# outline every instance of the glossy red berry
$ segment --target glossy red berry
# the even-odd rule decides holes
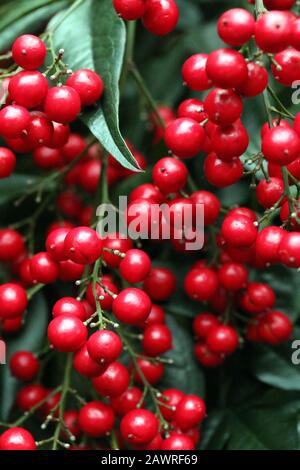
[[[93,360],[89,354],[86,343],[80,349],[75,352],[73,360],[73,366],[76,371],[82,376],[90,378],[98,376],[99,374],[103,372],[103,367],[98,363]]]
[[[249,143],[249,139],[247,131],[245,127],[238,121],[237,121],[232,124],[222,127],[220,126],[216,126],[211,135],[211,142],[214,152],[216,152],[219,158],[225,161],[231,161],[235,158],[243,154],[247,149]]]
[[[53,149],[46,146],[41,146],[37,148],[36,148],[33,153],[33,160],[36,166],[44,170],[47,170],[56,168],[60,165],[61,161],[61,154],[59,150],[57,149]]]
[[[233,46],[241,46],[248,41],[249,41],[254,32],[255,21],[251,13],[244,9],[240,8],[234,8],[228,10],[219,17],[218,24],[218,33],[221,39],[227,44]]]
[[[37,405],[43,401],[47,396],[47,390],[42,386],[38,384],[31,384],[21,388],[18,393],[16,397],[16,403],[18,408],[23,411],[29,411],[33,407]]]
[[[159,450],[168,451],[194,450],[195,449],[195,445],[193,439],[190,437],[184,434],[177,434],[175,433],[168,437],[169,438],[164,439]]]
[[[204,109],[208,116],[209,120],[218,125],[222,125],[223,126],[231,124],[240,118],[243,108],[242,100],[233,90],[229,89],[215,88],[207,95],[204,101]]]
[[[174,419],[176,423],[182,431],[186,431],[193,428],[198,425],[202,422],[206,415],[206,407],[204,401],[199,397],[195,395],[185,395],[182,399],[178,404],[174,415]]]
[[[129,198],[129,202],[131,202],[138,199],[149,199],[154,201],[158,204],[161,204],[164,200],[164,196],[158,188],[154,185],[150,183],[146,183],[141,185],[140,185],[133,189],[130,194]]]
[[[81,106],[80,96],[75,89],[68,86],[62,86],[49,89],[48,93],[45,99],[44,106],[45,111],[49,118],[53,121],[64,124],[74,121],[80,112]]]
[[[64,426],[68,429],[69,433],[76,438],[78,438],[81,432],[78,421],[78,417],[79,415],[77,411],[75,410],[66,410],[63,416]],[[66,438],[67,434],[68,433],[63,433],[64,438]]]
[[[30,34],[26,34],[18,37],[14,42],[12,48],[12,53],[14,61],[21,67],[27,70],[34,70],[40,67],[44,62],[46,55],[46,47],[42,40],[38,37]]]
[[[155,164],[152,172],[152,176],[154,184],[159,188],[162,193],[166,194],[175,193],[179,191],[185,187],[187,179],[188,173],[186,166],[181,161],[171,157],[166,157],[161,159]]]
[[[26,351],[18,351],[12,355],[10,360],[9,367],[10,365],[11,374],[18,379],[24,381],[30,381],[37,375],[39,368],[39,362],[33,353]]]
[[[299,18],[295,19],[291,24],[291,33],[290,42],[291,46],[298,50],[300,50],[300,23]]]
[[[178,8],[174,0],[148,0],[146,10],[142,17],[142,21],[144,26],[147,30],[153,34],[160,36],[165,35],[169,33],[175,28],[178,21],[179,15]]]
[[[165,322],[165,313],[162,307],[156,304],[152,304],[151,310],[149,315],[145,321],[139,325],[139,327],[144,329],[148,326],[156,324],[164,324]]]
[[[291,267],[300,268],[300,253],[299,249],[300,237],[300,232],[288,232],[290,233],[285,232],[285,233],[281,240],[279,245],[278,252],[281,262],[287,266]]]
[[[284,184],[282,179],[274,177],[270,177],[268,182],[266,179],[261,180],[257,186],[256,190],[256,194],[258,202],[265,208],[270,208],[276,204],[282,196],[284,191]]]
[[[149,297],[145,292],[140,289],[136,288],[127,288],[122,290],[114,300],[112,305],[112,309],[115,316],[118,320],[127,324],[133,325],[137,325],[142,322],[146,320],[151,310],[151,301]]]
[[[142,445],[147,443],[151,441],[157,435],[159,423],[155,415],[151,412],[145,409],[135,409],[127,413],[122,419],[120,425],[120,431],[122,436],[125,441],[130,443],[134,445]]]
[[[236,91],[246,97],[253,97],[258,95],[264,91],[268,84],[268,74],[266,68],[256,63],[252,62],[248,62],[247,65],[248,75],[246,80],[242,84],[237,87]]]
[[[104,436],[108,433],[113,429],[115,419],[114,414],[111,407],[99,401],[95,400],[84,405],[80,410],[78,418],[79,425],[81,430],[90,436],[95,437],[99,437]]]
[[[195,91],[204,91],[212,86],[212,81],[208,77],[206,71],[207,54],[194,54],[187,59],[184,63],[182,69],[182,76],[185,84],[191,89]]]
[[[209,332],[214,326],[219,325],[219,321],[217,317],[211,313],[203,312],[196,316],[193,322],[193,330],[196,337],[196,338],[205,339],[207,336]]]
[[[136,249],[132,249],[127,252],[125,256],[122,260],[119,266],[119,270],[120,274],[124,280],[130,283],[138,283],[143,281],[149,272],[151,268],[151,261],[148,255],[142,250]]]
[[[169,269],[160,267],[153,267],[148,275],[145,280],[143,285],[144,289],[151,298],[153,300],[158,302],[167,300],[174,292],[176,288],[176,277]]]
[[[275,345],[279,344],[289,339],[292,331],[292,324],[288,317],[283,313],[279,311],[272,311],[267,313],[259,319],[258,328],[258,332],[259,336],[264,342]]]
[[[206,226],[215,223],[218,218],[220,210],[221,205],[219,199],[211,192],[204,190],[198,190],[191,194],[190,199],[196,211],[197,204],[202,204],[204,213],[204,225]]]
[[[147,0],[113,0],[113,4],[116,11],[119,16],[125,20],[131,21],[132,20],[136,20],[140,18],[145,13],[147,6]]]
[[[234,158],[228,162],[222,160],[213,152],[206,157],[204,164],[204,173],[206,178],[210,184],[219,188],[223,188],[231,185],[239,181],[243,174],[243,166],[239,158]]]
[[[237,348],[239,344],[239,339],[238,335],[236,331],[233,327],[226,325],[219,325],[212,328],[208,335],[206,339],[208,347],[213,352],[217,354],[223,354],[228,355],[233,353]]]
[[[209,268],[204,267],[202,268],[192,269],[186,276],[184,280],[184,289],[188,296],[192,299],[198,301],[206,301],[210,299],[215,293],[218,287],[218,278],[216,274],[213,270]]]
[[[37,71],[20,71],[10,79],[8,88],[9,94],[13,102],[17,104],[26,108],[33,108],[37,106],[42,103],[48,91],[48,84],[47,80],[44,75]]]
[[[167,147],[177,156],[183,158],[188,158],[193,157],[202,150],[205,138],[205,132],[198,122],[189,118],[179,118],[168,124],[165,133],[165,142]]]
[[[27,306],[27,294],[25,289],[17,284],[11,283],[8,283],[0,285],[0,319],[9,319],[13,318],[18,317],[23,314]]]
[[[269,226],[271,227],[266,227],[261,230],[258,235],[256,241],[255,248],[258,256],[267,262],[274,263],[279,260],[279,246],[285,235],[285,231],[280,227],[274,226]]]
[[[28,450],[26,451],[38,450],[34,439],[31,433],[23,428],[17,427],[13,427],[1,433],[0,440],[0,450],[6,450],[15,451],[19,450],[23,451]]]
[[[75,133],[71,133],[68,138],[67,142],[65,144],[61,149],[62,155],[67,164],[68,163],[69,163],[79,156],[86,148],[86,144],[87,146],[85,139],[80,135]]]
[[[144,331],[142,342],[142,346],[144,351],[147,356],[153,357],[158,356],[166,352],[172,348],[172,335],[170,329],[166,325],[160,324],[155,324],[147,327]]]
[[[70,134],[70,129],[68,125],[66,124],[59,123],[55,122],[53,122],[53,134],[50,143],[49,142],[49,147],[55,149],[63,147],[67,142]]]
[[[275,294],[272,288],[268,285],[263,283],[252,282],[247,285],[247,294],[248,292],[250,302],[256,307],[257,307],[262,311],[272,308],[274,306],[276,298],[275,299]]]
[[[270,10],[288,10],[294,6],[295,0],[264,0],[264,4],[267,9]]]
[[[169,388],[171,389],[165,389],[160,398],[160,402],[163,404],[159,407],[161,412],[161,413],[164,418],[165,419],[170,422],[174,420],[174,416],[177,406],[184,397],[184,393],[179,390],[174,388]],[[163,406],[164,403],[166,405],[168,406]]]
[[[49,120],[45,114],[37,111],[31,113],[31,118],[29,126],[27,128],[27,134],[25,139],[29,146],[33,149],[41,145],[48,145],[51,141],[53,133],[53,124]]]
[[[118,362],[113,362],[108,365],[105,371],[96,377],[92,379],[93,386],[99,395],[106,397],[117,397],[121,395],[128,388],[130,381],[130,377],[127,368],[122,364]]]
[[[245,287],[247,283],[248,277],[248,271],[243,264],[234,262],[230,262],[223,264],[220,268],[218,272],[218,277],[221,284],[225,288],[230,291],[236,291],[241,289]]]
[[[66,260],[66,261],[59,262],[59,276],[60,280],[67,282],[71,281],[75,281],[81,278],[83,274],[84,270],[84,265],[79,264],[74,262],[70,260]]]
[[[133,244],[130,238],[126,238],[122,237],[120,233],[112,233],[107,236],[103,241],[103,258],[106,263],[110,268],[114,268],[118,267],[122,259],[118,254],[121,253],[125,253],[132,248],[133,248]]]
[[[137,363],[143,375],[150,384],[153,385],[157,384],[161,379],[164,373],[164,365],[160,362],[154,362],[147,359],[142,358],[138,358]],[[143,384],[143,381],[138,372],[136,371],[134,375],[134,379],[136,383]]]
[[[80,319],[74,316],[68,315],[59,315],[50,322],[48,328],[48,337],[50,344],[52,344],[54,348],[61,352],[73,352],[79,349],[85,342],[87,338],[87,329]]]
[[[279,126],[268,130],[264,135],[262,141],[262,151],[266,159],[270,162],[279,165],[286,165],[290,163],[298,157],[300,152],[300,140],[296,132],[291,128],[283,127]]]
[[[117,334],[112,331],[108,330],[99,330],[90,336],[87,342],[87,348],[90,355],[93,360],[101,364],[110,364],[118,359],[122,352],[122,343],[120,338]]]
[[[78,318],[82,321],[86,320],[86,312],[84,307],[80,301],[72,297],[62,297],[55,303],[53,307],[52,312],[53,317],[56,317],[60,315],[69,315],[74,316]]]
[[[224,238],[225,242],[234,247],[246,247],[251,245],[256,239],[258,231],[252,220],[248,217],[240,214],[234,215],[227,215],[224,220],[222,225],[221,232]]]
[[[97,295],[102,309],[107,311],[111,310],[112,305],[113,301],[113,295],[117,295],[119,291],[116,285],[110,280],[102,279],[101,283],[104,287],[97,283],[96,288],[96,295]],[[96,303],[94,294],[93,289],[93,285],[94,284],[90,283],[87,290],[86,296],[88,301],[90,305],[96,308]]]
[[[9,149],[4,147],[0,147],[0,179],[6,178],[10,176],[14,171],[16,164],[16,158],[13,152]]]
[[[59,272],[58,265],[47,252],[40,252],[33,256],[30,260],[30,270],[32,278],[35,282],[46,284],[54,282],[58,278]]]
[[[120,396],[110,399],[110,403],[115,413],[119,416],[123,416],[132,410],[136,408],[138,404],[142,402],[143,395],[141,390],[137,387],[133,386],[124,391]]]
[[[77,263],[86,265],[94,262],[101,256],[103,244],[101,240],[96,231],[88,227],[83,226],[72,229],[68,234],[65,239],[64,245],[66,253],[71,260]]]
[[[221,88],[233,88],[237,87],[247,80],[248,73],[245,59],[240,53],[234,50],[222,48],[211,52],[208,56],[206,66],[206,72],[208,76],[213,82],[217,86]]]
[[[289,45],[291,34],[291,23],[289,15],[284,12],[276,11],[270,11],[260,16],[256,22],[255,27],[255,40],[259,48],[266,52],[273,53],[278,52],[284,49]]]
[[[300,55],[300,51],[290,48],[292,49],[286,49],[280,52],[274,56],[274,60],[278,65],[272,64],[271,70],[274,77],[278,82],[286,86],[291,87],[295,81],[299,80]]]
[[[66,227],[66,228],[62,227],[51,231],[47,237],[46,242],[46,247],[47,251],[51,257],[57,262],[65,260],[68,258],[65,251],[64,244],[65,239],[67,234],[69,233],[70,229]]]
[[[17,231],[9,228],[5,228],[0,230],[0,261],[12,261],[17,259],[25,250],[25,246],[23,238],[21,234]]]
[[[104,86],[101,77],[97,73],[92,70],[88,69],[78,69],[66,80],[66,85],[76,90],[80,97],[81,102],[82,106],[92,105],[93,104],[100,99],[101,95],[102,95]]]
[[[206,119],[207,115],[204,111],[204,107],[203,102],[198,99],[192,98],[182,101],[178,108],[177,115],[178,113],[178,117],[184,118],[185,117],[193,119],[198,122],[200,123]]]
[[[23,133],[28,127],[30,123],[30,115],[27,109],[21,106],[17,105],[9,105],[0,110],[0,133],[4,138],[11,139],[15,139],[21,137]]]

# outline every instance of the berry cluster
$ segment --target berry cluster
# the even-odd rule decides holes
[[[174,0],[113,0],[113,4],[117,14],[125,20],[131,21],[141,19],[144,27],[151,33],[159,36],[163,36],[171,32],[176,26],[179,16],[178,8]]]

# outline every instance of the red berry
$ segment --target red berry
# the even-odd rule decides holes
[[[84,265],[79,264],[74,262],[70,260],[66,260],[66,261],[59,262],[59,276],[60,280],[67,282],[71,281],[75,281],[81,278],[83,274],[84,270]]]
[[[198,91],[204,91],[212,86],[212,81],[208,77],[206,71],[207,54],[194,54],[187,59],[184,63],[182,69],[182,73],[183,79],[185,83],[191,90]]]
[[[51,321],[48,327],[48,338],[50,342],[54,348],[61,352],[73,352],[77,350],[85,343],[87,336],[87,329],[80,319],[74,316],[60,315]]]
[[[110,399],[110,403],[113,409],[118,416],[123,416],[132,410],[136,408],[138,404],[142,402],[143,392],[138,388],[134,386],[129,388],[123,392],[120,396]]]
[[[71,260],[77,263],[86,265],[94,262],[101,256],[103,244],[98,235],[96,231],[88,227],[83,226],[72,229],[68,234],[65,239],[64,245],[66,253]]]
[[[74,316],[78,318],[82,321],[86,320],[86,312],[84,307],[81,302],[76,299],[72,297],[61,297],[54,305],[52,311],[53,317],[56,317],[60,315],[69,315]]]
[[[176,434],[174,433],[169,437],[163,440],[160,450],[167,451],[173,451],[190,450],[194,450],[195,446],[194,442],[192,438],[186,435],[182,434]]]
[[[76,90],[80,97],[81,103],[84,106],[93,104],[100,99],[101,95],[102,95],[104,86],[101,77],[97,73],[92,70],[88,69],[78,69],[66,80],[66,85]]]
[[[70,134],[70,129],[68,125],[66,124],[59,123],[55,122],[53,122],[53,134],[50,143],[49,142],[49,147],[54,149],[63,147],[67,142]]]
[[[151,301],[148,295],[140,289],[134,288],[127,288],[122,290],[114,300],[112,305],[112,309],[115,316],[118,320],[127,324],[133,325],[137,325],[142,322],[146,320],[151,310]]]
[[[290,233],[285,232],[283,236],[279,246],[278,251],[279,256],[282,263],[290,267],[300,268],[300,253],[299,249],[300,237],[300,232],[288,232]]]
[[[206,72],[208,76],[213,82],[217,86],[221,88],[234,88],[239,86],[247,80],[248,73],[245,59],[240,53],[234,50],[222,48],[211,52],[208,56],[206,66]]]
[[[219,19],[218,24],[218,33],[221,39],[227,44],[234,46],[241,46],[245,43],[250,40],[254,32],[255,21],[251,13],[244,9],[240,8],[233,8],[223,13]]]
[[[122,259],[119,255],[111,252],[105,250],[109,250],[116,251],[116,253],[125,253],[133,247],[133,244],[130,238],[122,238],[121,234],[117,233],[110,233],[103,241],[103,248],[106,248],[103,252],[103,258],[106,263],[110,268],[114,268],[118,267]]]
[[[162,193],[166,194],[175,193],[183,189],[186,184],[188,173],[186,166],[180,161],[174,158],[170,157],[166,157],[161,159],[155,164],[152,172],[152,176],[154,184],[159,188]]]
[[[196,211],[197,204],[202,204],[204,212],[204,226],[210,225],[215,223],[218,218],[220,210],[221,205],[219,199],[212,193],[208,191],[203,190],[199,190],[191,194],[190,199]]]
[[[83,406],[80,410],[78,418],[80,429],[84,432],[93,437],[100,437],[104,436],[112,430],[114,426],[114,420],[115,422],[114,414],[111,407],[99,401],[92,401]]]
[[[66,124],[75,120],[79,113],[80,113],[81,105],[80,97],[76,90],[68,86],[60,86],[49,89],[48,93],[45,99],[44,106],[45,111],[49,118],[54,121],[59,123]]]
[[[34,438],[30,432],[23,428],[17,427],[12,427],[1,434],[0,439],[0,450],[20,451],[28,451],[37,450]]]
[[[26,108],[33,108],[37,106],[42,103],[47,94],[48,90],[48,84],[47,80],[44,75],[37,71],[21,71],[12,77],[9,82],[8,89],[10,97],[15,103]]]
[[[219,321],[217,317],[214,315],[210,313],[202,312],[196,316],[193,322],[193,330],[195,334],[196,338],[198,338],[205,339],[207,336],[212,327],[219,325]]]
[[[239,339],[238,335],[236,331],[233,327],[226,325],[219,325],[212,328],[208,335],[206,339],[207,345],[212,352],[219,354],[223,354],[228,355],[233,353],[237,348],[239,343]]]
[[[124,280],[130,283],[138,283],[143,281],[149,272],[151,267],[151,261],[147,254],[142,250],[136,249],[132,249],[127,252],[125,256],[122,260],[119,266],[119,270],[120,274]]]
[[[224,238],[225,242],[234,247],[246,247],[251,245],[256,240],[257,234],[257,229],[254,224],[252,220],[248,217],[243,215],[235,214],[237,215],[227,215],[224,220],[222,225],[221,232]]]
[[[81,431],[79,426],[78,419],[78,412],[75,410],[66,410],[64,413],[63,417],[64,425],[68,430],[71,435],[75,437],[79,437]],[[63,432],[64,439],[65,438],[67,438],[67,433]]]
[[[38,384],[32,384],[21,388],[17,394],[16,399],[16,403],[19,409],[23,411],[29,411],[33,407],[37,405],[42,402],[46,398],[47,394],[47,390],[42,386]]]
[[[106,330],[101,330],[92,334],[89,338],[87,342],[87,348],[90,355],[93,360],[101,364],[109,364],[117,360],[121,354],[122,350],[122,343],[118,335],[112,331]]]
[[[259,319],[258,328],[258,332],[260,339],[267,343],[275,345],[279,344],[289,339],[292,331],[292,324],[288,317],[283,313],[279,311],[273,311],[267,313]]]
[[[259,257],[268,262],[273,263],[277,262],[279,259],[279,246],[285,235],[285,231],[282,228],[274,226],[269,226],[271,227],[266,227],[261,230],[258,235],[256,241],[255,248],[257,253]]]
[[[20,233],[15,230],[8,228],[0,230],[0,261],[11,261],[15,260],[20,256],[21,256],[24,251],[25,247],[23,238]]]
[[[153,267],[144,282],[144,289],[148,294],[152,300],[157,301],[164,301],[168,299],[172,295],[176,288],[176,279],[173,273],[169,269],[165,268],[157,267]]]
[[[128,412],[122,419],[120,425],[120,431],[122,436],[124,440],[134,445],[142,445],[152,441],[157,434],[159,425],[158,421],[155,415],[151,412],[145,409],[135,409]]]
[[[73,366],[76,371],[81,375],[90,378],[98,376],[99,374],[103,372],[103,367],[93,360],[89,354],[86,343],[80,349],[75,352],[73,360]]]
[[[155,324],[147,327],[144,331],[142,343],[143,349],[147,356],[153,357],[158,356],[166,352],[172,348],[172,335],[170,329],[166,325],[160,324]]]
[[[252,97],[256,96],[264,91],[268,84],[268,74],[266,69],[260,65],[256,63],[252,62],[248,62],[247,65],[248,72],[248,76],[246,80],[238,87],[236,91],[237,91],[244,96],[248,97]]]
[[[144,26],[147,30],[153,34],[160,36],[165,35],[169,33],[175,28],[178,21],[179,15],[178,8],[174,0],[148,0],[147,3],[146,10],[142,17],[142,21]]]
[[[57,262],[66,260],[67,256],[65,251],[64,244],[65,239],[70,230],[69,228],[65,228],[61,227],[51,231],[48,236],[46,240],[46,247],[47,251],[51,257]]]
[[[258,202],[265,208],[270,208],[276,204],[283,194],[284,190],[284,184],[282,179],[274,177],[271,177],[268,182],[266,179],[261,180],[257,186],[256,190],[256,194]]]
[[[144,329],[148,326],[156,324],[164,324],[165,322],[165,313],[163,309],[158,305],[156,304],[152,304],[151,310],[149,315],[145,321],[139,325],[139,327]]]
[[[12,53],[14,61],[21,67],[27,70],[34,70],[40,67],[44,62],[46,55],[46,47],[42,40],[38,37],[30,34],[26,34],[18,37],[14,42],[12,48]]]
[[[270,162],[279,165],[286,165],[290,163],[298,157],[300,152],[300,140],[296,132],[291,128],[283,127],[279,126],[268,130],[264,135],[262,141],[262,151],[266,159]]]
[[[276,11],[270,11],[260,16],[256,22],[255,27],[255,40],[259,48],[266,52],[272,53],[281,51],[289,45],[291,34],[291,23],[289,15],[284,12]]]
[[[28,133],[24,139],[33,150],[40,145],[48,145],[51,141],[53,133],[53,124],[49,120],[45,114],[37,111],[31,113],[31,120],[26,132]],[[57,163],[60,163],[60,158]],[[53,150],[52,152],[52,159],[53,157]]]
[[[275,294],[272,288],[266,284],[262,283],[252,282],[247,285],[247,294],[248,292],[250,302],[256,307],[257,307],[262,311],[272,308],[274,306],[276,298],[275,299]]]
[[[211,351],[205,343],[196,343],[194,350],[195,355],[198,361],[205,367],[216,367],[220,365],[224,362],[224,357]]]
[[[234,123],[223,127],[219,126],[216,126],[211,135],[211,139],[212,147],[220,159],[231,162],[234,158],[239,156],[243,154],[247,149],[249,143],[249,139],[247,131],[245,127],[238,121]]]
[[[150,384],[153,385],[157,384],[161,379],[164,373],[164,367],[163,363],[150,361],[149,359],[145,359],[139,358],[137,361],[138,366],[141,371],[143,375]],[[134,377],[135,382],[140,383],[138,384],[143,384],[143,382],[138,372],[139,371],[136,371]]]
[[[162,415],[166,420],[170,422],[173,421],[175,412],[177,407],[180,402],[184,397],[184,393],[179,390],[174,388],[175,389],[169,388],[171,389],[164,390],[160,398],[160,402],[163,403],[159,407]],[[166,406],[168,407],[163,406],[163,404],[168,405]],[[175,409],[169,409],[171,408],[169,407],[173,408]]]
[[[198,122],[189,118],[179,118],[168,124],[165,133],[165,142],[167,147],[177,156],[183,158],[189,158],[194,156],[202,150],[205,137],[205,132]]]
[[[246,286],[248,278],[248,270],[240,263],[232,262],[228,262],[220,267],[218,273],[218,277],[220,282],[227,290],[232,291],[236,291],[241,289]]]
[[[296,0],[264,0],[264,4],[267,9],[270,10],[289,10],[294,5],[295,1]]]
[[[32,278],[36,282],[45,284],[52,283],[58,278],[59,273],[59,269],[57,264],[47,252],[40,252],[33,256],[30,261],[30,270]]]
[[[178,117],[184,118],[184,117],[193,119],[198,122],[200,123],[206,119],[207,115],[204,111],[204,109],[203,102],[197,99],[193,98],[189,99],[187,99],[181,102],[181,103],[178,108]]]
[[[98,376],[92,379],[93,386],[99,395],[106,397],[117,397],[121,395],[128,388],[130,381],[130,377],[127,368],[122,364],[118,362],[113,362],[109,364],[105,371]]]
[[[140,18],[145,13],[147,6],[147,0],[113,0],[113,4],[116,11],[119,16],[125,20],[136,20]]]
[[[82,164],[80,168],[79,178],[78,178],[80,186],[87,192],[94,193],[97,189],[101,173],[102,163],[98,160],[91,160]]]
[[[218,278],[216,274],[213,270],[209,268],[204,267],[202,268],[192,269],[186,276],[184,280],[184,289],[188,296],[192,299],[198,301],[206,301],[210,299],[215,293],[218,287]]]
[[[204,101],[204,108],[206,113],[208,117],[213,123],[224,126],[234,123],[238,119],[240,118],[243,108],[242,100],[233,90],[229,89],[215,88],[207,95]]]
[[[8,319],[18,317],[23,314],[27,306],[27,296],[26,292],[24,288],[17,284],[11,283],[8,283],[0,285],[0,319]]]
[[[16,164],[16,158],[13,152],[9,149],[4,147],[0,147],[0,179],[6,178],[10,176],[13,172],[15,168]]]
[[[30,123],[30,115],[27,109],[21,106],[15,105],[9,105],[0,110],[0,133],[4,138],[11,139],[15,139],[21,137],[23,133],[28,127]]]
[[[295,81],[299,80],[300,76],[299,72],[300,62],[300,51],[293,49],[285,49],[274,56],[274,59],[279,66],[272,64],[271,70],[274,77],[278,82],[286,86],[291,87]]]
[[[204,173],[206,178],[210,184],[219,188],[223,188],[231,185],[239,181],[243,174],[243,166],[239,158],[235,158],[230,161],[226,162],[222,160],[213,152],[206,157],[204,164]]]
[[[67,164],[68,163],[69,163],[75,159],[82,153],[83,153],[87,146],[86,142],[83,137],[78,134],[74,133],[71,133],[68,138],[67,142],[65,144],[61,149],[62,155]]]
[[[174,419],[176,423],[182,431],[186,431],[197,426],[202,422],[206,415],[206,407],[204,401],[196,395],[185,395],[182,399],[178,404],[175,412]]]
[[[115,295],[119,293],[117,286],[112,282],[108,280],[102,279],[101,283],[104,287],[97,283],[96,288],[96,294],[99,300],[100,305],[103,310],[111,310],[112,305],[113,301],[113,297],[111,293]],[[93,290],[93,285],[94,284],[90,283],[87,290],[86,296],[89,303],[95,308],[96,304],[95,298]]]
[[[24,381],[30,381],[37,375],[39,368],[39,362],[32,352],[26,351],[18,351],[11,356],[10,362],[10,366],[11,374],[18,379]]]
[[[295,49],[300,50],[300,23],[299,18],[296,18],[291,24],[291,30],[290,45],[295,48]]]
[[[149,199],[154,201],[158,204],[161,204],[164,200],[164,196],[161,192],[157,187],[150,183],[146,183],[136,187],[136,188],[131,191],[129,198],[129,202],[135,201],[137,199]]]

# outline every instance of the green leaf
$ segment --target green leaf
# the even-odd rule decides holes
[[[120,133],[118,116],[119,108],[119,90],[118,85],[122,67],[126,37],[124,22],[117,16],[110,0],[86,0],[63,19],[62,15],[57,15],[49,25],[49,29],[54,31],[54,44],[57,49],[64,48],[65,52],[64,57],[70,68],[75,70],[79,68],[91,68],[100,74],[104,82],[105,89],[103,97],[97,107],[83,110],[81,119],[109,153],[125,167],[134,170],[138,169],[137,164]]]
[[[42,294],[37,293],[31,303],[30,303],[26,317],[25,325],[21,330],[19,334],[7,340],[7,352],[6,365],[0,366],[0,381],[1,385],[0,404],[0,419],[7,421],[15,399],[15,395],[20,383],[10,375],[8,363],[12,354],[17,351],[24,350],[36,352],[40,349],[45,338],[48,321],[48,311],[47,304]]]
[[[203,398],[205,393],[205,388],[203,372],[194,357],[193,350],[193,342],[191,339],[191,334],[183,324],[178,322],[176,319],[168,315],[167,320],[167,324],[171,330],[173,337],[173,348],[166,356],[169,358],[173,359],[174,363],[166,368],[162,384],[162,388],[169,388],[173,387],[177,384],[184,393],[197,394]]]
[[[300,391],[300,372],[299,365],[294,365],[292,362],[292,355],[294,351],[291,347],[290,343],[274,347],[262,345],[256,345],[251,355],[250,363],[250,370],[255,377],[262,382],[280,389],[287,390],[296,390]]]
[[[228,422],[226,412],[222,410],[216,410],[208,415],[203,424],[201,436],[201,449],[210,450],[219,450],[223,449],[230,436],[228,428]]]
[[[8,178],[4,179],[0,181],[0,205],[3,205],[8,202],[14,199],[18,196],[23,195],[27,187],[34,183],[38,178],[30,175],[20,174],[14,174]]]
[[[1,49],[5,50],[10,48],[13,42],[17,36],[28,33],[32,34],[40,31],[41,25],[47,21],[50,17],[58,12],[65,4],[66,6],[66,1],[59,0],[46,5],[41,7],[24,15],[17,19],[12,23],[5,27],[1,32]]]
[[[0,32],[4,29],[26,15],[33,12],[39,8],[48,5],[59,2],[59,0],[13,0],[15,1],[10,1],[0,2],[5,4],[2,4],[0,8]],[[1,46],[2,48],[2,41]]]

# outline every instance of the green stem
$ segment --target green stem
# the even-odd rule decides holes
[[[128,22],[127,23],[127,30],[126,45],[125,49],[123,66],[119,86],[120,92],[123,90],[126,82],[128,71],[129,68],[133,61],[134,47],[136,27],[136,22],[134,21],[130,21]]]
[[[44,284],[38,284],[34,286],[27,290],[27,297],[29,301],[39,290],[40,290],[46,285]]]
[[[295,117],[283,104],[274,91],[269,85],[267,88],[268,93],[270,94],[273,99],[286,115],[288,117],[292,119],[296,118]]]
[[[282,173],[284,184],[284,194],[287,198],[289,210],[290,217],[294,210],[293,209],[292,199],[290,191],[289,180],[288,171],[286,167],[282,167]]]
[[[99,274],[99,270],[102,262],[102,258],[99,258],[96,262],[94,266],[92,277],[92,288],[95,301],[96,305],[96,309],[98,316],[99,329],[103,329],[103,318],[101,305],[97,294],[97,285]]]

